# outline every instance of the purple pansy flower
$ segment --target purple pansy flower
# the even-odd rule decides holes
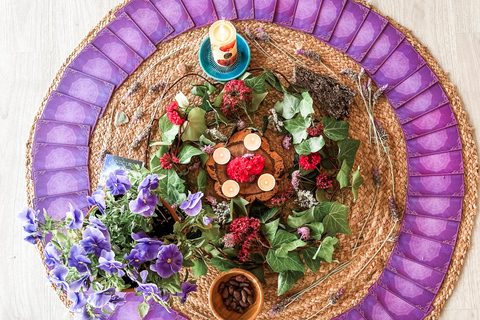
[[[119,169],[109,173],[109,177],[106,182],[106,186],[110,191],[112,195],[121,195],[126,193],[131,187],[132,186],[130,180],[128,179],[127,172]]]
[[[100,219],[99,219],[93,215],[89,217],[89,220],[92,225],[91,226],[100,230],[103,231],[107,230],[107,228]]]
[[[158,202],[158,197],[152,194],[146,189],[140,189],[138,196],[135,200],[130,201],[129,208],[131,212],[139,214],[145,216],[149,216],[153,214],[156,206]]]
[[[148,277],[148,272],[147,270],[143,270],[140,274],[142,281],[141,283],[137,281],[138,286],[135,290],[138,292],[143,292],[143,296],[149,297],[151,296],[166,303],[170,300],[170,293],[165,291],[165,292],[160,290],[157,286],[156,284],[150,283],[146,283],[147,275]]]
[[[206,216],[203,217],[203,222],[205,226],[206,226],[210,225],[213,221],[214,219],[210,217]]]
[[[94,253],[98,258],[101,254],[101,250],[111,251],[111,245],[106,239],[103,233],[99,230],[95,228],[89,226],[83,233],[83,240],[80,241],[80,243],[83,247],[87,253]]]
[[[115,288],[111,287],[109,288],[99,292],[95,292],[89,295],[88,300],[87,298],[88,303],[94,307],[95,308],[102,308],[109,303],[110,300],[115,293]]]
[[[89,285],[88,285],[90,274],[87,273],[81,278],[71,283],[70,282],[69,288],[70,286],[70,291],[76,292],[80,291],[81,287],[85,291],[89,289]]]
[[[69,253],[68,263],[69,267],[75,267],[79,272],[84,273],[88,271],[88,265],[91,264],[91,260],[86,256],[86,251],[80,246],[72,246]]]
[[[180,207],[187,215],[191,216],[195,216],[200,212],[202,208],[202,204],[201,199],[203,197],[203,193],[201,192],[196,192],[198,193],[191,194],[188,196],[188,200],[182,202],[181,206]]]
[[[148,176],[139,184],[138,190],[139,192],[142,190],[155,190],[157,189],[159,185],[159,181],[158,176],[157,174],[153,174]]]
[[[50,282],[55,284],[60,288],[67,290],[68,290],[69,286],[65,279],[69,271],[70,270],[66,267],[62,265],[59,265],[53,269],[50,273],[50,276],[47,276],[47,278]]]
[[[66,214],[67,228],[72,229],[80,229],[83,225],[84,215],[82,211],[73,207],[69,202],[69,205],[70,211]]]
[[[87,304],[87,300],[85,299],[85,295],[86,294],[77,292],[69,291],[67,294],[68,298],[72,301],[72,305],[70,307],[70,311],[77,313],[81,313],[86,305]]]
[[[108,304],[109,307],[113,310],[118,307],[124,305],[126,302],[125,298],[117,295],[113,295],[109,301]]]
[[[198,285],[194,285],[189,282],[185,282],[181,284],[182,293],[177,293],[174,295],[180,298],[180,302],[183,304],[185,303],[187,298],[188,298],[189,293],[198,291],[197,290]]]
[[[30,233],[26,238],[25,236],[24,240],[30,243],[35,245],[36,244],[38,240],[42,240],[43,239],[43,235],[41,232],[37,231],[32,231],[34,232],[30,232]],[[31,229],[36,229],[36,225],[32,225]]]
[[[99,258],[99,268],[110,274],[118,273],[119,276],[122,277],[126,274],[124,272],[122,269],[126,266],[119,263],[121,262],[115,261],[115,254],[111,251],[102,250],[101,255]]]
[[[36,223],[39,212],[40,211],[36,211],[28,207],[25,207],[21,213],[19,213],[17,217],[25,224],[30,225],[32,225]]]
[[[123,257],[127,260],[129,260],[129,265],[133,266],[135,268],[139,268],[140,264],[146,261],[147,261],[142,252],[136,249],[132,249],[129,255],[124,254],[126,255]]]
[[[45,246],[44,253],[44,261],[46,265],[50,267],[54,267],[58,264],[60,263],[60,257],[58,252],[52,242],[50,242]]]
[[[150,269],[157,272],[162,278],[168,278],[175,273],[176,273],[181,269],[183,261],[183,257],[178,248],[174,243],[169,245],[165,245],[161,247],[158,254],[158,258],[155,264],[150,266]]]
[[[97,206],[99,211],[103,214],[105,214],[106,205],[105,200],[105,193],[102,191],[104,190],[98,190],[93,193],[91,197],[89,196],[87,196],[87,200],[91,206]]]
[[[161,245],[163,245],[163,242],[157,239],[148,238],[144,232],[140,232],[136,234],[132,232],[131,237],[137,242],[138,242],[134,248],[138,250],[142,253],[145,260],[148,261],[152,260],[156,258],[159,251]]]

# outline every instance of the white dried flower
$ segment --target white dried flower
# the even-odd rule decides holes
[[[306,190],[298,190],[297,193],[297,198],[295,202],[298,205],[302,208],[303,208],[307,209],[318,205],[318,203],[314,196],[310,191]]]
[[[282,128],[284,125],[283,121],[279,119],[277,111],[273,108],[269,110],[271,114],[268,118],[269,124],[269,125],[279,132],[282,132]]]
[[[212,139],[222,141],[226,141],[229,139],[217,129],[215,128],[211,128],[213,129],[207,129],[206,132]]]

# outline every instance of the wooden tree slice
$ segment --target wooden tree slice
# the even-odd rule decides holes
[[[265,166],[261,174],[268,173],[273,175],[277,182],[284,169],[283,160],[279,154],[271,150],[268,142],[265,137],[261,137],[262,141],[261,147],[255,151],[249,151],[244,146],[244,140],[245,136],[253,132],[253,130],[243,130],[234,134],[227,143],[216,144],[215,148],[224,147],[230,151],[232,158],[241,157],[246,154],[259,154],[265,158]],[[272,198],[278,191],[278,183],[273,190],[266,192],[261,190],[258,186],[256,178],[253,182],[247,182],[239,183],[240,189],[238,196],[243,198],[251,203],[256,200],[262,201],[266,201]],[[218,195],[229,200],[221,191],[221,187],[224,182],[231,179],[227,173],[228,164],[222,165],[216,163],[211,155],[206,164],[206,169],[210,176],[215,182],[215,190]]]

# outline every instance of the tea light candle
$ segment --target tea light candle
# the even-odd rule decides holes
[[[213,158],[216,163],[221,165],[226,164],[230,161],[231,155],[230,151],[227,148],[221,147],[215,150],[213,154]]]
[[[251,151],[254,151],[260,148],[262,142],[261,138],[257,134],[251,133],[244,138],[244,144],[245,148]]]
[[[227,67],[233,65],[236,61],[238,56],[237,51],[236,30],[232,23],[228,21],[224,20],[219,20],[212,24],[209,30],[209,35],[212,53],[215,62],[219,65],[223,67]]]
[[[238,194],[240,190],[240,186],[239,185],[236,181],[232,180],[228,180],[224,182],[222,186],[222,193],[226,196],[230,198],[234,197]]]
[[[258,184],[259,188],[263,191],[272,191],[276,184],[274,176],[270,174],[264,174],[260,176],[258,180]]]

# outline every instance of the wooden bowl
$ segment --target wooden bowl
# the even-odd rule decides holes
[[[250,320],[255,319],[262,309],[264,301],[264,296],[263,287],[259,280],[250,272],[242,269],[232,269],[228,272],[222,272],[213,282],[209,290],[209,306],[215,316],[220,320]],[[242,314],[232,311],[227,310],[226,306],[224,305],[221,293],[218,293],[218,288],[222,282],[227,282],[231,278],[238,275],[244,275],[251,283],[254,293],[254,304],[250,306],[244,314]]]

